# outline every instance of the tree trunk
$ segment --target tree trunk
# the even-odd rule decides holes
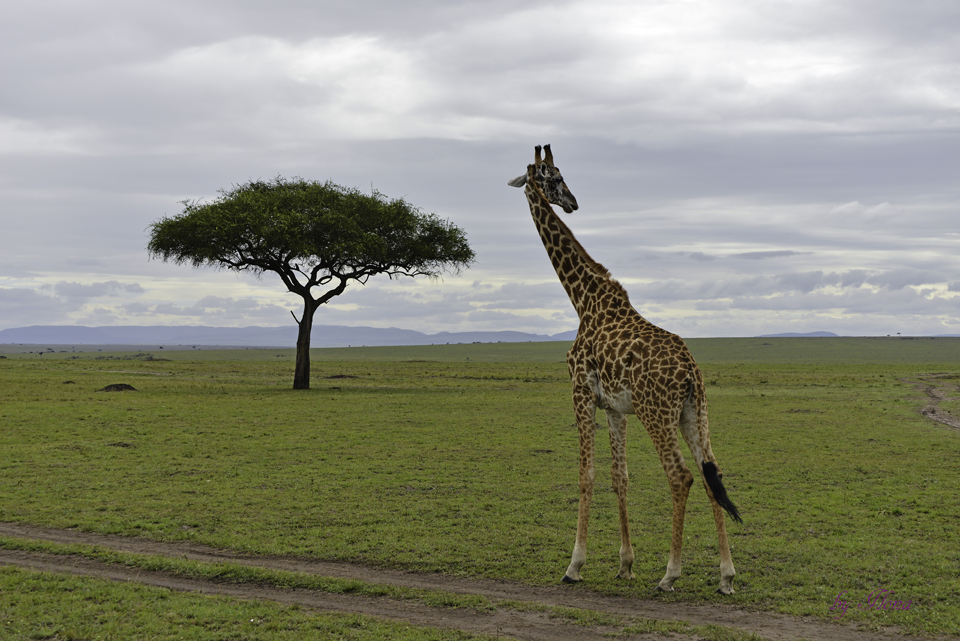
[[[293,389],[310,389],[310,343],[313,319],[316,307],[313,300],[305,297],[304,302],[304,309],[301,319],[297,321],[299,326],[297,344],[295,373]]]

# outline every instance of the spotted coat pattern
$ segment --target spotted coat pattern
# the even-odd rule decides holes
[[[597,408],[606,411],[612,454],[612,484],[618,500],[621,538],[619,578],[633,579],[634,552],[630,540],[627,509],[626,416],[636,414],[652,439],[668,479],[673,501],[673,525],[670,556],[665,574],[657,589],[670,592],[681,571],[682,536],[686,502],[694,478],[681,453],[678,434],[682,434],[701,472],[705,463],[717,465],[710,444],[705,393],[701,371],[681,338],[648,322],[631,305],[626,291],[603,266],[593,260],[551,206],[553,202],[569,213],[578,206],[555,165],[548,145],[545,160],[541,160],[539,147],[526,175],[509,182],[514,186],[524,185],[530,211],[551,262],[580,319],[577,336],[567,356],[580,443],[579,481],[580,491],[577,534],[571,561],[563,581],[578,582],[585,562],[589,513],[595,478],[594,459]],[[729,502],[719,480],[722,474],[716,465],[715,497],[704,473],[704,485],[713,507],[721,559],[720,593],[732,594],[735,572],[728,545],[723,510],[717,499],[734,510],[730,513],[740,520],[735,508]]]

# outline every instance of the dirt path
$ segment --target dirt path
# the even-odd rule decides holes
[[[862,631],[852,626],[748,610],[734,606],[685,604],[598,595],[582,587],[559,586],[542,588],[482,579],[462,578],[436,574],[420,574],[355,565],[294,558],[243,555],[189,543],[164,543],[141,539],[34,527],[20,524],[0,523],[0,535],[66,544],[81,543],[123,552],[182,558],[206,562],[225,562],[383,584],[547,605],[586,609],[621,616],[683,621],[695,625],[714,624],[753,632],[768,640],[797,639],[843,641],[887,641],[914,639],[893,631],[883,633]],[[411,601],[353,595],[342,595],[261,585],[217,583],[95,561],[81,557],[32,553],[0,549],[0,563],[46,571],[80,574],[194,592],[273,601],[321,610],[369,615],[419,625],[454,629],[516,639],[570,641],[598,639],[621,630],[612,627],[575,625],[549,615],[500,607],[492,612],[430,607]],[[617,638],[632,639],[664,639],[659,635],[636,635]],[[697,638],[676,634],[672,637],[681,640]]]
[[[927,402],[919,409],[920,413],[934,421],[960,431],[960,418],[940,408],[940,402],[947,400],[956,400],[960,387],[957,382],[960,376],[953,374],[932,374],[916,378],[919,380],[905,379],[900,380],[913,385],[927,397]]]

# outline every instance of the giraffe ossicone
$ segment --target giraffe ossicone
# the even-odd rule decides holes
[[[549,258],[580,319],[579,330],[567,357],[580,444],[579,486],[580,494],[576,540],[570,564],[563,578],[564,582],[579,582],[586,559],[587,529],[595,476],[594,459],[597,408],[606,411],[612,454],[612,484],[617,495],[621,537],[619,578],[633,579],[634,553],[630,539],[627,509],[626,418],[631,414],[638,417],[653,441],[669,483],[673,501],[673,523],[670,554],[665,574],[657,589],[670,592],[681,573],[682,536],[687,497],[694,480],[678,445],[682,435],[696,462],[713,509],[720,550],[720,593],[732,594],[735,573],[725,527],[724,510],[739,523],[743,521],[723,486],[721,472],[711,449],[707,416],[707,405],[702,374],[682,339],[648,322],[632,307],[626,291],[600,263],[595,262],[552,208],[552,203],[570,213],[579,207],[555,164],[550,145],[535,148],[535,162],[527,167],[527,173],[508,182],[511,186],[524,188],[533,219]]]
[[[535,175],[535,181],[549,202],[559,205],[566,213],[570,213],[578,208],[578,203],[573,195],[566,186],[560,171],[554,164],[552,153],[549,145],[544,146],[545,157],[541,159],[541,148],[538,144],[535,148],[535,163],[528,167],[527,173],[509,181],[508,185],[515,187],[523,187],[529,179],[530,170],[531,166]]]

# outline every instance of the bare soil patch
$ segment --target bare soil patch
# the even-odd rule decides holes
[[[105,392],[113,392],[134,391],[138,391],[131,385],[123,383],[115,384],[108,385],[101,389],[96,391]]]
[[[225,562],[389,585],[432,590],[543,605],[587,609],[620,616],[682,621],[695,625],[718,625],[753,632],[767,640],[794,639],[845,641],[889,641],[918,639],[895,631],[865,631],[849,625],[827,623],[812,619],[752,611],[736,606],[665,603],[653,598],[626,598],[599,595],[582,586],[537,587],[491,580],[415,573],[351,564],[297,558],[243,555],[192,543],[166,543],[141,539],[35,527],[10,523],[0,523],[1,536],[48,541],[63,544],[86,544],[129,553],[185,558],[205,562]],[[412,601],[354,595],[341,595],[263,585],[217,583],[100,562],[77,556],[43,554],[0,549],[0,563],[46,571],[88,575],[194,592],[273,601],[321,610],[369,615],[418,625],[454,629],[514,639],[572,641],[607,638],[621,630],[612,627],[576,625],[546,614],[500,607],[491,612],[431,607]],[[631,639],[664,639],[662,635],[631,635],[616,638]],[[671,637],[682,641],[698,637],[675,634]]]
[[[919,377],[915,380],[907,379],[901,379],[902,381],[913,385],[925,395],[926,401],[919,410],[921,414],[936,422],[960,431],[960,418],[940,407],[941,402],[948,400],[954,400],[960,396],[959,376],[955,374],[932,374]]]

